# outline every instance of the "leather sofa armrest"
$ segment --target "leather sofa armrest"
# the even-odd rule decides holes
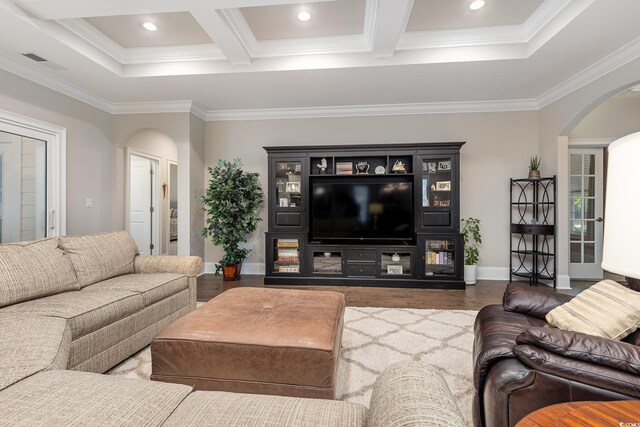
[[[137,255],[134,260],[134,273],[172,273],[183,274],[188,277],[195,277],[200,273],[202,266],[202,259],[197,256],[143,256]]]
[[[524,344],[514,346],[514,354],[524,365],[541,372],[569,380],[593,386],[593,387],[608,390],[636,398],[640,398],[640,383],[638,375],[610,367],[563,356],[532,345]]]
[[[522,332],[516,339],[516,344],[526,344],[538,347],[553,353],[569,358],[606,366],[634,374],[640,375],[640,348],[632,344],[577,332],[563,330],[547,327],[535,327]]]
[[[506,289],[503,295],[503,307],[505,311],[515,312],[544,320],[547,313],[553,309],[567,302],[573,298],[572,296],[563,294],[556,293],[554,289],[535,288],[527,285],[515,284],[509,284]]]
[[[466,425],[454,398],[443,377],[434,367],[420,362],[397,362],[388,367],[378,378],[374,384],[366,423],[366,427],[385,427],[393,425],[425,425],[446,427]]]

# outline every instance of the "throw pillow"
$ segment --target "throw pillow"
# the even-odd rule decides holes
[[[640,325],[640,293],[629,289],[611,280],[603,280],[582,292],[570,301],[550,311],[546,316],[546,321],[551,325],[560,329],[578,332],[618,340],[625,337],[637,329]]]

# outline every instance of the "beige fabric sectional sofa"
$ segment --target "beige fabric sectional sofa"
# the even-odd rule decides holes
[[[149,344],[157,332],[167,325],[196,307],[196,276],[200,271],[202,262],[199,257],[151,257],[139,256],[135,242],[126,231],[85,236],[52,238],[31,242],[0,245],[0,316],[42,316],[64,320],[71,338],[67,369],[96,372],[104,372]]]
[[[0,245],[0,426],[160,426],[214,425],[227,426],[326,426],[462,425],[463,421],[444,380],[429,367],[416,362],[394,365],[379,378],[375,386],[369,410],[361,405],[340,401],[218,392],[192,392],[191,386],[110,376],[100,374],[149,344],[154,335],[164,326],[196,307],[196,276],[202,267],[199,257],[143,257],[138,255],[134,242],[125,231],[88,236],[52,238],[33,242]]]

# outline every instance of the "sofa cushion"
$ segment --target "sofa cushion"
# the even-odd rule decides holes
[[[39,373],[0,392],[0,406],[2,413],[0,424],[32,426],[139,426],[143,425],[154,426],[162,424],[192,389],[187,386],[128,379],[90,373],[73,371],[47,371]]]
[[[206,391],[198,391],[189,395],[185,400],[171,415],[165,424],[166,427],[174,426],[178,427],[190,425],[253,426],[363,426],[366,418],[366,408],[358,404],[322,399],[309,399],[290,397]]]
[[[72,264],[63,251],[58,248],[58,238],[51,238],[30,242],[4,244],[0,245],[0,308],[5,306],[62,292],[80,289]]]
[[[474,337],[473,360],[475,361],[474,372],[474,383],[476,390],[481,390],[486,376],[492,365],[501,359],[514,356],[513,349],[516,344],[516,337],[526,330],[532,327],[545,326],[546,322],[533,317],[513,312],[505,311],[502,305],[488,305],[481,309],[476,318],[474,326]]]
[[[2,313],[13,313],[28,314],[64,318],[68,323],[74,340],[139,311],[143,308],[142,297],[139,293],[106,290],[104,291],[80,291],[68,292],[18,304],[3,308]]]
[[[640,293],[629,289],[611,280],[603,280],[582,292],[570,301],[554,309],[547,314],[546,319],[548,323],[560,329],[583,333],[613,339],[621,339],[633,332],[640,326]]]
[[[127,231],[111,232],[85,236],[69,236],[60,238],[60,245],[65,252],[67,252],[77,275],[79,285],[83,287],[113,277],[134,272],[133,267],[134,259],[138,252],[135,242]]]
[[[156,274],[129,274],[109,279],[83,288],[83,291],[96,290],[119,290],[142,294],[144,307],[148,307],[157,302],[188,288],[188,284],[187,277],[180,274],[162,273]]]
[[[66,369],[71,345],[71,331],[64,319],[50,317],[9,314],[0,314],[0,366],[0,390],[9,386],[40,371],[52,369]]]

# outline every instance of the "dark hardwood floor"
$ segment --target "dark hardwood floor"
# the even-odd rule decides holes
[[[261,287],[314,290],[329,290],[345,293],[347,306],[368,307],[413,308],[478,310],[486,305],[500,303],[507,281],[498,281],[480,280],[476,285],[468,286],[463,290],[420,289],[408,288],[388,288],[345,286],[285,286],[263,285],[263,275],[243,275],[239,281],[233,282],[224,282],[221,278],[209,273],[198,277],[198,301],[205,302],[228,289],[236,287]],[[592,282],[577,282],[572,284],[572,289],[557,291],[574,295],[589,286]]]

